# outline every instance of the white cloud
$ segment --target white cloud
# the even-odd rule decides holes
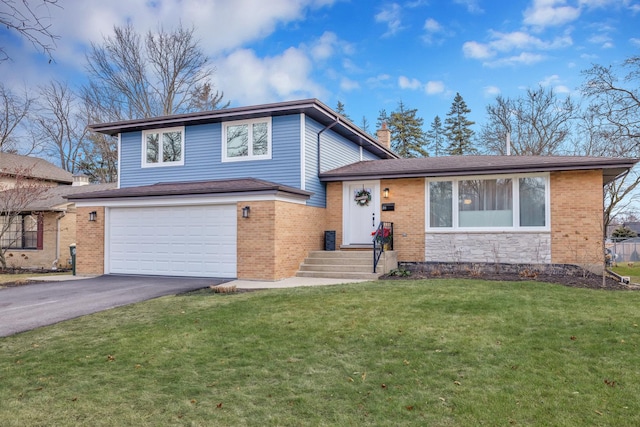
[[[492,98],[498,96],[501,92],[500,88],[496,86],[487,86],[483,88],[483,93],[486,98]]]
[[[386,86],[388,86],[392,79],[392,77],[388,74],[380,74],[376,76],[368,78],[366,81],[367,86],[371,87],[372,88],[378,88]]]
[[[415,90],[419,89],[422,85],[420,81],[414,78],[412,79],[408,79],[410,78],[404,76],[400,76],[398,80],[398,84],[401,89],[406,89]]]
[[[479,59],[487,59],[493,57],[496,53],[491,49],[489,45],[476,42],[477,41],[471,41],[463,43],[463,50],[464,56],[468,58]]]
[[[314,97],[323,98],[324,90],[311,79],[312,62],[306,54],[299,49],[289,48],[280,55],[263,58],[258,58],[253,50],[245,49],[240,49],[223,58],[216,60],[218,71],[215,77],[216,88],[224,91],[225,98],[231,101],[233,105],[247,105],[300,98]]]
[[[440,81],[428,81],[425,86],[425,90],[426,94],[430,95],[441,94],[439,93],[444,93],[445,89],[445,85],[444,82]]]
[[[383,36],[386,37],[391,36],[402,30],[404,28],[402,25],[401,14],[402,10],[401,6],[396,3],[392,3],[377,14],[376,14],[374,18],[376,22],[384,24],[387,26],[387,30]]]
[[[434,33],[441,32],[443,29],[442,25],[432,18],[428,18],[425,22],[424,27],[425,30],[430,33]]]
[[[493,39],[486,43],[481,43],[474,41],[465,42],[463,45],[463,53],[465,57],[475,59],[483,60],[485,65],[495,67],[510,65],[524,64],[528,65],[543,60],[546,56],[533,51],[542,51],[558,49],[570,46],[574,43],[568,33],[557,37],[550,41],[546,41],[523,31],[518,31],[506,33],[490,30],[488,35]],[[498,58],[492,61],[490,59],[498,56],[498,54],[511,54],[510,56]]]
[[[572,90],[565,85],[558,85],[554,87],[554,91],[559,94],[570,94]]]
[[[340,89],[344,91],[351,91],[356,90],[360,88],[360,84],[357,81],[349,79],[350,78],[343,77],[340,82]]]
[[[629,40],[631,43],[632,44],[636,46],[636,47],[640,47],[640,38],[630,38]]]
[[[531,26],[544,28],[550,26],[559,26],[574,21],[580,16],[581,12],[580,8],[570,6],[566,6],[566,0],[533,0],[533,5],[525,10],[524,15],[524,23]]]
[[[507,57],[501,58],[497,60],[489,62],[485,62],[484,65],[495,68],[505,66],[530,65],[543,61],[546,57],[544,55],[527,52],[523,52],[519,54]]]
[[[552,75],[548,76],[546,76],[541,82],[540,80],[539,85],[544,87],[551,86],[557,83],[560,79],[559,75],[555,74]]]
[[[485,12],[484,11],[479,5],[478,0],[454,0],[454,3],[466,6],[468,12],[477,14]]]

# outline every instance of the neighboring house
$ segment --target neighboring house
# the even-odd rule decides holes
[[[394,223],[394,253],[401,262],[486,262],[601,265],[603,260],[602,225],[603,185],[631,168],[636,160],[580,157],[463,156],[400,160],[390,149],[390,131],[382,128],[375,139],[315,99],[94,125],[91,130],[119,137],[119,184],[117,189],[68,196],[77,206],[77,269],[80,274],[124,273],[276,280],[294,275],[309,252],[323,249],[325,231],[335,231],[337,249],[362,251],[372,247],[372,233],[382,220]]]
[[[83,176],[76,176],[42,159],[0,152],[0,191],[8,190],[15,187],[19,175],[23,176],[34,185],[46,187],[25,205],[22,213],[2,237],[2,248],[10,247],[4,255],[9,268],[37,268],[44,269],[69,267],[69,245],[75,242],[76,221],[74,204],[64,198],[69,194],[114,188],[116,184],[110,185],[89,185],[88,179]],[[5,221],[5,217],[0,217],[0,221]]]

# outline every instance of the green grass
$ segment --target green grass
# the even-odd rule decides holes
[[[640,284],[640,263],[619,263],[616,265],[611,267],[611,270],[618,274],[622,276],[629,276],[632,283]]]
[[[443,280],[374,282],[328,287],[287,289],[223,295],[203,291],[187,295],[162,298],[85,317],[14,336],[0,339],[0,418],[3,426],[156,426],[161,425],[270,426],[313,426],[408,425],[449,426],[545,425],[564,426],[601,425],[640,426],[640,292],[577,289],[535,282],[498,282]]]

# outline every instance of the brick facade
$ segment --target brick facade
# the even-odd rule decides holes
[[[43,249],[8,250],[5,254],[5,257],[8,268],[29,268],[50,269],[63,263],[66,267],[66,258],[64,258],[64,252],[60,251],[61,257],[57,262],[57,244],[56,222],[61,213],[57,212],[44,212],[42,225],[43,229]]]
[[[237,275],[239,279],[256,280],[277,280],[293,276],[308,253],[313,250],[320,250],[323,246],[323,242],[325,226],[325,209],[278,201],[264,201],[260,202],[238,202],[237,207],[238,220],[237,261]],[[242,218],[242,210],[243,206],[250,206],[250,218]]]
[[[565,263],[576,264],[596,269],[602,269],[603,261],[603,183],[602,172],[598,170],[588,171],[556,172],[551,174],[551,246],[553,263]]]
[[[381,211],[381,217],[382,221],[394,222],[394,249],[397,253],[399,260],[423,261],[425,254],[425,178],[407,178],[405,179],[381,180],[381,191],[385,188],[389,188],[389,198],[384,199],[382,193],[380,197],[381,203],[395,203],[394,211]]]
[[[381,211],[381,220],[394,222],[394,246],[400,262],[415,262],[430,261],[434,247],[441,256],[453,241],[459,248],[472,247],[476,248],[460,254],[460,261],[468,261],[467,257],[476,256],[478,262],[515,262],[575,264],[591,267],[602,263],[602,171],[554,172],[550,176],[550,199],[551,231],[532,233],[467,233],[427,235],[425,231],[426,195],[425,178],[382,179],[379,189],[390,188],[389,199],[380,194],[381,203],[395,203],[395,211]],[[343,184],[339,182],[327,183],[327,208],[319,208],[276,200],[266,201],[238,202],[236,206],[237,218],[237,278],[253,280],[276,280],[293,276],[309,252],[323,248],[324,230],[336,230],[336,246],[343,244]],[[104,207],[83,207],[77,209],[77,274],[104,274]],[[88,218],[90,211],[98,211],[97,221],[89,223]],[[242,218],[243,206],[250,206],[250,218]],[[63,243],[61,251],[68,250],[68,243]]]
[[[105,212],[104,207],[96,206],[92,207],[77,207],[76,235],[76,247],[77,251],[76,264],[76,273],[79,275],[100,275],[105,273],[104,268],[104,263],[105,255],[104,251],[105,241],[105,231],[104,227],[105,223]],[[96,210],[97,214],[96,221],[88,221],[89,213]]]

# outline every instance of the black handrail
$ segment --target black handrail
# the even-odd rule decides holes
[[[373,273],[376,273],[377,266],[380,258],[386,247],[389,250],[393,250],[393,222],[380,222],[380,223],[376,230],[372,233],[373,239]]]

